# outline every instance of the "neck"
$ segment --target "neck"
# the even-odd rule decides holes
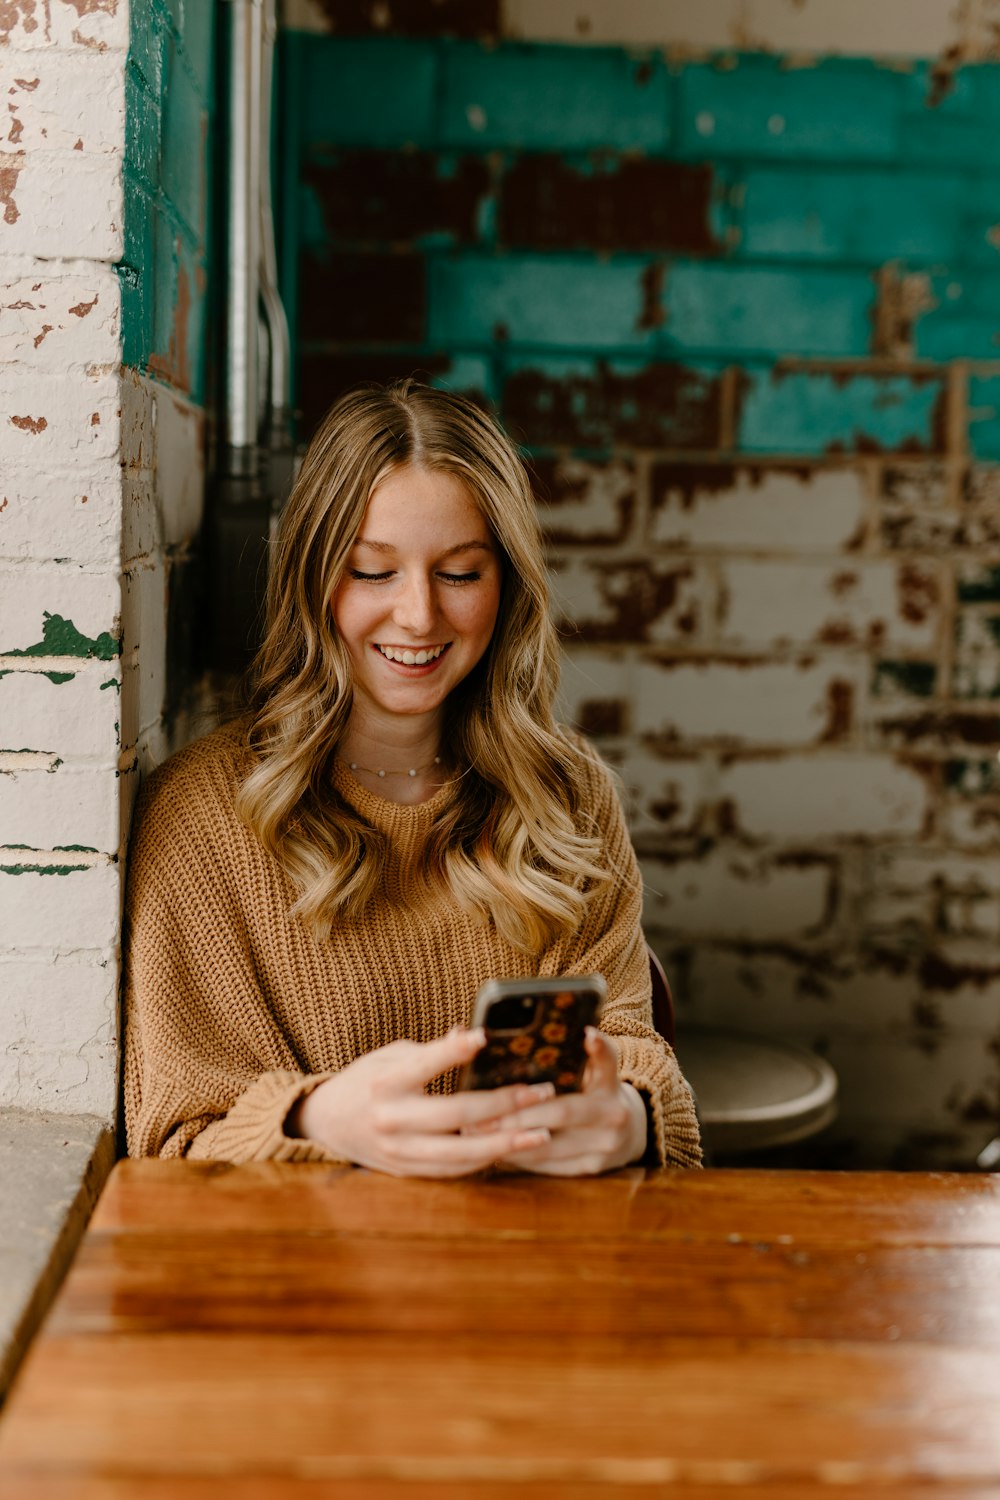
[[[337,755],[360,782],[388,800],[412,804],[425,800],[436,792],[446,778],[439,746],[439,725],[435,718],[434,723],[418,720],[393,720],[384,726],[352,721],[338,747]]]

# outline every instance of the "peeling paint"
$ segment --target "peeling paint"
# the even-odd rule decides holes
[[[11,424],[21,430],[29,432],[34,435],[38,435],[48,427],[48,421],[44,418],[35,418],[28,416],[21,416],[15,415],[10,418]]]
[[[120,656],[121,642],[108,632],[104,632],[96,638],[87,637],[77,630],[73,622],[55,614],[44,612],[43,636],[41,641],[30,647],[7,651],[4,655],[18,657],[51,657],[66,656],[98,659],[108,661]]]
[[[88,302],[81,302],[73,306],[69,307],[68,311],[71,315],[82,318],[87,316],[99,302],[99,294],[95,294],[92,300]]]
[[[25,165],[25,154],[21,152],[12,154],[8,153],[0,153],[0,205],[4,205],[4,222],[11,226],[18,221],[20,214],[13,197],[17,184],[18,178]]]
[[[113,17],[117,14],[119,0],[61,0],[61,3],[73,8],[80,19],[88,15],[101,13]]]

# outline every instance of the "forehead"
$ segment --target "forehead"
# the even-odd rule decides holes
[[[359,545],[370,542],[393,543],[398,539],[407,542],[422,538],[439,543],[445,539],[450,546],[460,542],[492,543],[491,530],[478,501],[470,487],[455,474],[409,465],[389,473],[373,488],[357,537]]]

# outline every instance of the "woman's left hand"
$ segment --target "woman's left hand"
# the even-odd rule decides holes
[[[551,1137],[548,1143],[531,1152],[504,1157],[504,1163],[534,1173],[570,1176],[596,1174],[626,1165],[644,1155],[647,1138],[647,1116],[642,1097],[633,1086],[618,1080],[618,1053],[613,1039],[594,1028],[588,1028],[586,1042],[588,1062],[580,1092],[561,1094],[547,1102],[522,1109],[491,1124],[491,1128],[548,1129]]]

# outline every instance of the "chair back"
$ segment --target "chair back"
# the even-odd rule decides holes
[[[673,1047],[675,1042],[675,1025],[673,1001],[668,979],[659,958],[647,944],[652,990],[652,1008],[653,1024],[657,1032]]]

